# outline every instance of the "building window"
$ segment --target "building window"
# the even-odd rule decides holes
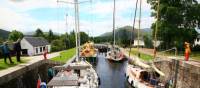
[[[38,52],[38,48],[36,48],[36,55]]]
[[[40,52],[42,52],[42,47],[40,47]]]
[[[197,37],[197,41],[198,43],[200,39],[198,38]]]
[[[45,51],[45,47],[43,47],[43,51]]]

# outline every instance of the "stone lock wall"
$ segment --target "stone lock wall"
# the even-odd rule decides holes
[[[1,77],[0,88],[36,88],[37,85],[38,75],[40,75],[42,82],[48,82],[49,80],[48,81],[48,76],[47,74],[48,68],[58,65],[61,65],[62,63],[55,62],[48,60],[43,60],[38,62],[37,62],[31,65],[19,70],[16,72],[14,72],[5,76]]]
[[[165,76],[163,77],[161,77],[162,82],[166,83],[167,82],[171,79],[175,80],[173,82],[173,86],[176,88],[200,88],[200,66],[196,65],[194,65],[185,61],[180,60],[176,60],[172,59],[173,60],[163,61],[159,61],[155,62],[155,64],[161,71],[165,73]]]

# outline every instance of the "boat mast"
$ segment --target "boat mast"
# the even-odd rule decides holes
[[[79,30],[80,32],[79,27],[79,13],[78,4],[78,0],[74,0],[75,16],[75,30],[76,34],[75,32],[76,40],[76,53],[77,57],[76,55],[76,60],[79,61],[80,53],[79,55],[80,51],[80,37]]]
[[[115,47],[115,0],[114,0],[114,4],[113,13],[113,47]]]
[[[88,2],[90,1],[78,2],[78,0],[74,0],[74,2],[61,1],[57,0],[57,2],[66,3],[70,4],[74,4],[75,12],[75,30],[76,34],[75,32],[76,42],[76,53],[77,57],[76,55],[76,61],[78,61],[80,57],[80,33],[79,20],[79,4],[87,2]]]
[[[157,17],[156,26],[154,38],[154,50],[153,54],[154,52],[154,58],[153,56],[154,60],[156,57],[156,53],[157,39],[157,34],[158,28],[159,14],[160,4],[160,0],[158,0],[157,10],[156,17]]]
[[[137,38],[138,37],[137,45],[138,57],[140,53],[139,52],[139,40],[140,32],[141,28],[140,30],[141,26],[141,10],[142,0],[140,0],[140,4],[139,17],[139,23],[138,34]]]
[[[135,9],[134,18],[133,24],[133,28],[131,34],[130,49],[129,50],[129,57],[130,59],[130,55],[132,47],[132,41],[134,44],[133,40],[134,42],[133,36],[134,38],[134,34],[135,24],[137,12],[137,6],[138,8],[137,4],[138,6],[138,0],[136,0],[136,4],[135,7],[136,5]]]

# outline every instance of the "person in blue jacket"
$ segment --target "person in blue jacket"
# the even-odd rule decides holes
[[[7,63],[6,60],[8,57],[10,62],[11,63],[13,64],[14,63],[11,59],[10,52],[10,50],[8,46],[8,42],[4,42],[4,44],[0,46],[0,48],[1,48],[4,59],[4,62]]]

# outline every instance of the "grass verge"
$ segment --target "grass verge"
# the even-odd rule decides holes
[[[0,70],[7,69],[7,68],[15,66],[22,63],[26,63],[28,60],[23,59],[26,57],[21,57],[21,62],[17,62],[16,57],[13,57],[11,58],[14,63],[15,64],[10,64],[8,57],[7,59],[7,63],[4,63],[4,59],[2,57],[0,60]]]
[[[153,56],[146,54],[145,54],[141,52],[140,53],[140,58],[145,61],[151,61],[153,58]],[[131,52],[132,55],[138,56],[138,51],[134,49],[132,49]]]
[[[50,60],[57,61],[65,63],[71,58],[75,55],[75,48],[70,48],[72,49],[65,50],[61,52],[60,51],[60,56],[55,57]]]

